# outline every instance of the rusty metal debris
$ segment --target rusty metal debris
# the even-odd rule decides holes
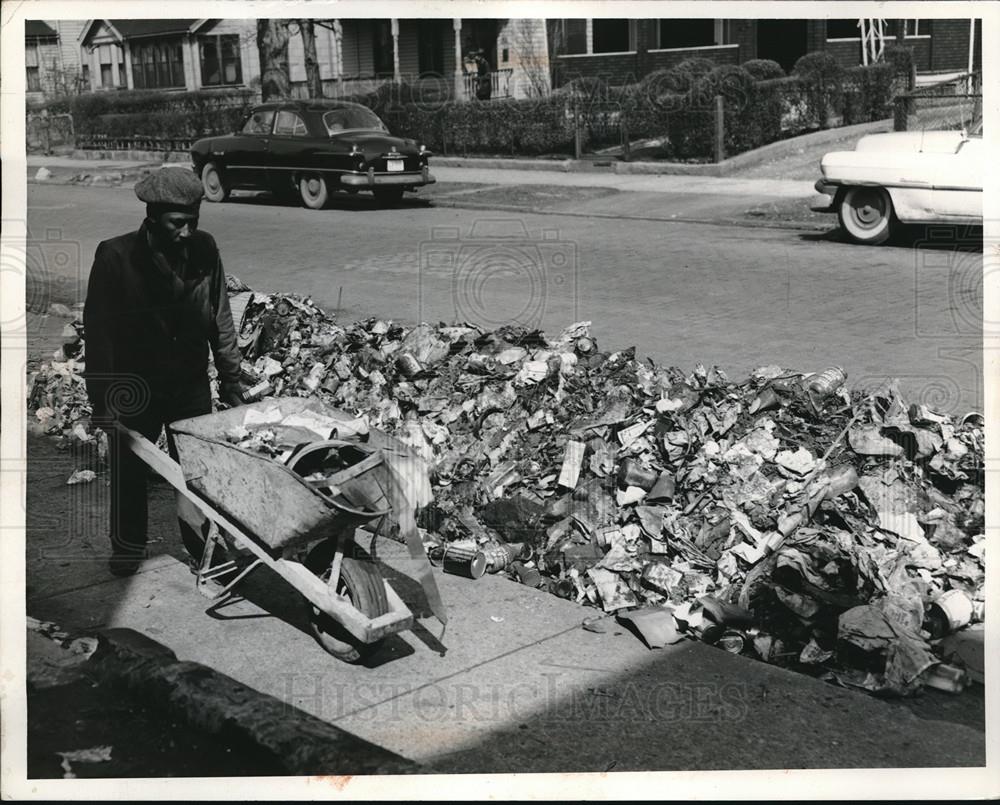
[[[751,656],[884,694],[911,694],[930,678],[945,688],[935,636],[924,627],[932,603],[953,589],[972,601],[971,623],[982,621],[984,572],[984,424],[977,414],[957,420],[922,404],[907,405],[896,386],[851,391],[843,370],[833,367],[811,375],[766,365],[737,382],[704,365],[689,373],[637,359],[634,349],[601,351],[587,322],[575,323],[554,338],[514,325],[487,332],[470,324],[405,326],[375,318],[341,326],[308,299],[291,294],[251,295],[243,316],[239,341],[248,377],[269,382],[277,396],[313,396],[357,415],[412,447],[430,466],[435,500],[421,512],[420,526],[442,559],[449,543],[455,570],[475,577],[489,570],[618,616],[653,608],[658,622],[669,609],[680,632]],[[32,386],[31,411],[41,430],[65,435],[90,412],[80,400],[79,363],[67,354],[41,371]],[[743,621],[718,623],[720,605],[747,613]],[[504,554],[496,548],[512,542],[522,547]]]

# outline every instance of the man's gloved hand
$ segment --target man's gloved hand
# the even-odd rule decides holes
[[[236,407],[244,404],[243,394],[250,388],[240,381],[234,383],[221,383],[219,393],[220,401],[229,407]]]

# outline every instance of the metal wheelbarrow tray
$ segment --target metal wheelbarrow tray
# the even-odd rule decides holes
[[[280,398],[172,423],[169,427],[178,457],[177,462],[135,432],[122,428],[132,450],[191,502],[212,524],[200,565],[197,584],[203,592],[206,582],[236,568],[232,561],[210,570],[214,548],[225,543],[218,530],[256,558],[217,594],[224,595],[261,563],[267,565],[305,597],[314,612],[310,622],[314,635],[328,652],[354,663],[385,636],[412,628],[413,615],[370,560],[364,566],[379,596],[384,586],[384,611],[372,618],[359,610],[349,588],[340,590],[360,550],[349,551],[357,526],[391,535],[403,531],[413,556],[418,549],[426,562],[413,519],[412,506],[397,473],[388,470],[388,456],[398,465],[414,460],[404,447],[380,431],[371,431],[363,442],[357,435],[357,418],[309,398]],[[280,461],[239,447],[225,440],[226,431],[243,424],[249,412],[284,417],[307,410],[341,422],[336,434],[368,454],[365,458],[330,478],[335,494],[325,494]],[[294,558],[306,545],[319,541],[309,557],[321,552],[328,571],[321,574]],[[444,610],[431,575],[420,573],[432,608],[444,624]],[[317,630],[324,617],[340,630],[339,639],[327,639]],[[395,501],[401,511],[394,510],[389,501]]]

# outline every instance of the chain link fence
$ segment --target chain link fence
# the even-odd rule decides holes
[[[956,130],[968,128],[982,115],[981,73],[972,73],[895,96],[894,126],[897,131],[946,130]]]

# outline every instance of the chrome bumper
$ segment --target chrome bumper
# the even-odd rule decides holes
[[[834,205],[834,200],[839,186],[829,182],[825,179],[818,179],[814,186],[818,196],[814,196],[810,204],[810,210],[817,212],[835,212]]]
[[[356,172],[341,174],[340,179],[340,184],[357,187],[369,187],[393,185],[420,186],[435,183],[436,179],[429,174],[429,170],[426,166],[418,173],[410,172],[390,173],[384,172],[376,173],[372,167],[366,172]]]

